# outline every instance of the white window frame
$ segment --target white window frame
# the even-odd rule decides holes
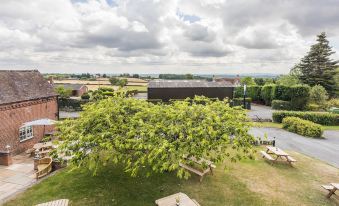
[[[19,141],[22,142],[33,138],[33,126],[25,126],[27,127],[23,127],[19,128]]]

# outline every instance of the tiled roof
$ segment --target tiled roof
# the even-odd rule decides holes
[[[0,104],[6,104],[10,103],[36,99],[47,97],[55,96],[57,95],[54,91],[53,87],[49,84],[47,80],[45,80],[39,71],[35,70],[0,70]]]
[[[228,82],[211,82],[203,80],[153,80],[149,82],[148,87],[151,88],[194,88],[213,87],[234,87],[234,85]]]

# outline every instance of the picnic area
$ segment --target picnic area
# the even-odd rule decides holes
[[[339,205],[338,195],[334,195],[330,198],[326,198],[329,192],[320,186],[337,181],[339,176],[339,169],[317,160],[295,152],[285,151],[298,161],[293,168],[288,164],[269,164],[261,155],[259,151],[267,149],[263,146],[258,148],[256,160],[243,160],[237,163],[226,162],[222,165],[217,165],[213,170],[213,175],[206,175],[201,183],[198,175],[193,175],[187,180],[177,178],[174,173],[155,174],[147,178],[141,175],[135,178],[123,172],[122,168],[109,166],[95,176],[86,169],[75,169],[67,168],[60,170],[40,183],[35,185],[5,204],[5,206],[24,205],[34,205],[58,199],[70,199],[70,205],[119,205],[126,206],[155,205],[156,200],[181,192],[187,195],[190,199],[194,199],[201,205],[215,206],[226,205],[322,205]]]

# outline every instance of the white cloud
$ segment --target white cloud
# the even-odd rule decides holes
[[[112,73],[122,72],[145,73],[173,72],[220,73],[266,72],[281,73],[287,72],[304,54],[314,41],[316,34],[326,31],[333,42],[334,49],[338,49],[339,29],[339,2],[334,0],[317,1],[313,0],[279,0],[275,1],[261,0],[214,0],[208,1],[170,0],[166,1],[154,0],[137,1],[133,0],[58,0],[38,0],[34,1],[19,0],[1,2],[0,13],[0,70],[14,67],[31,69],[33,67],[45,72],[94,72],[98,71]]]

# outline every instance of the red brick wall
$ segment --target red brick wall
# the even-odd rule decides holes
[[[87,86],[83,86],[78,90],[74,90],[76,91],[74,96],[76,96],[80,97],[81,96],[88,91],[88,90]]]
[[[43,138],[43,134],[44,126],[33,126],[33,138],[22,142],[19,141],[19,129],[23,123],[39,119],[46,118],[53,119],[57,119],[58,106],[57,105],[57,97],[52,97],[52,98],[15,103],[8,105],[4,105],[0,106],[0,150],[5,150],[6,145],[11,145],[11,151],[15,154],[22,152],[32,147],[35,143],[39,142]],[[54,130],[54,126],[45,126],[45,132],[50,132]]]

